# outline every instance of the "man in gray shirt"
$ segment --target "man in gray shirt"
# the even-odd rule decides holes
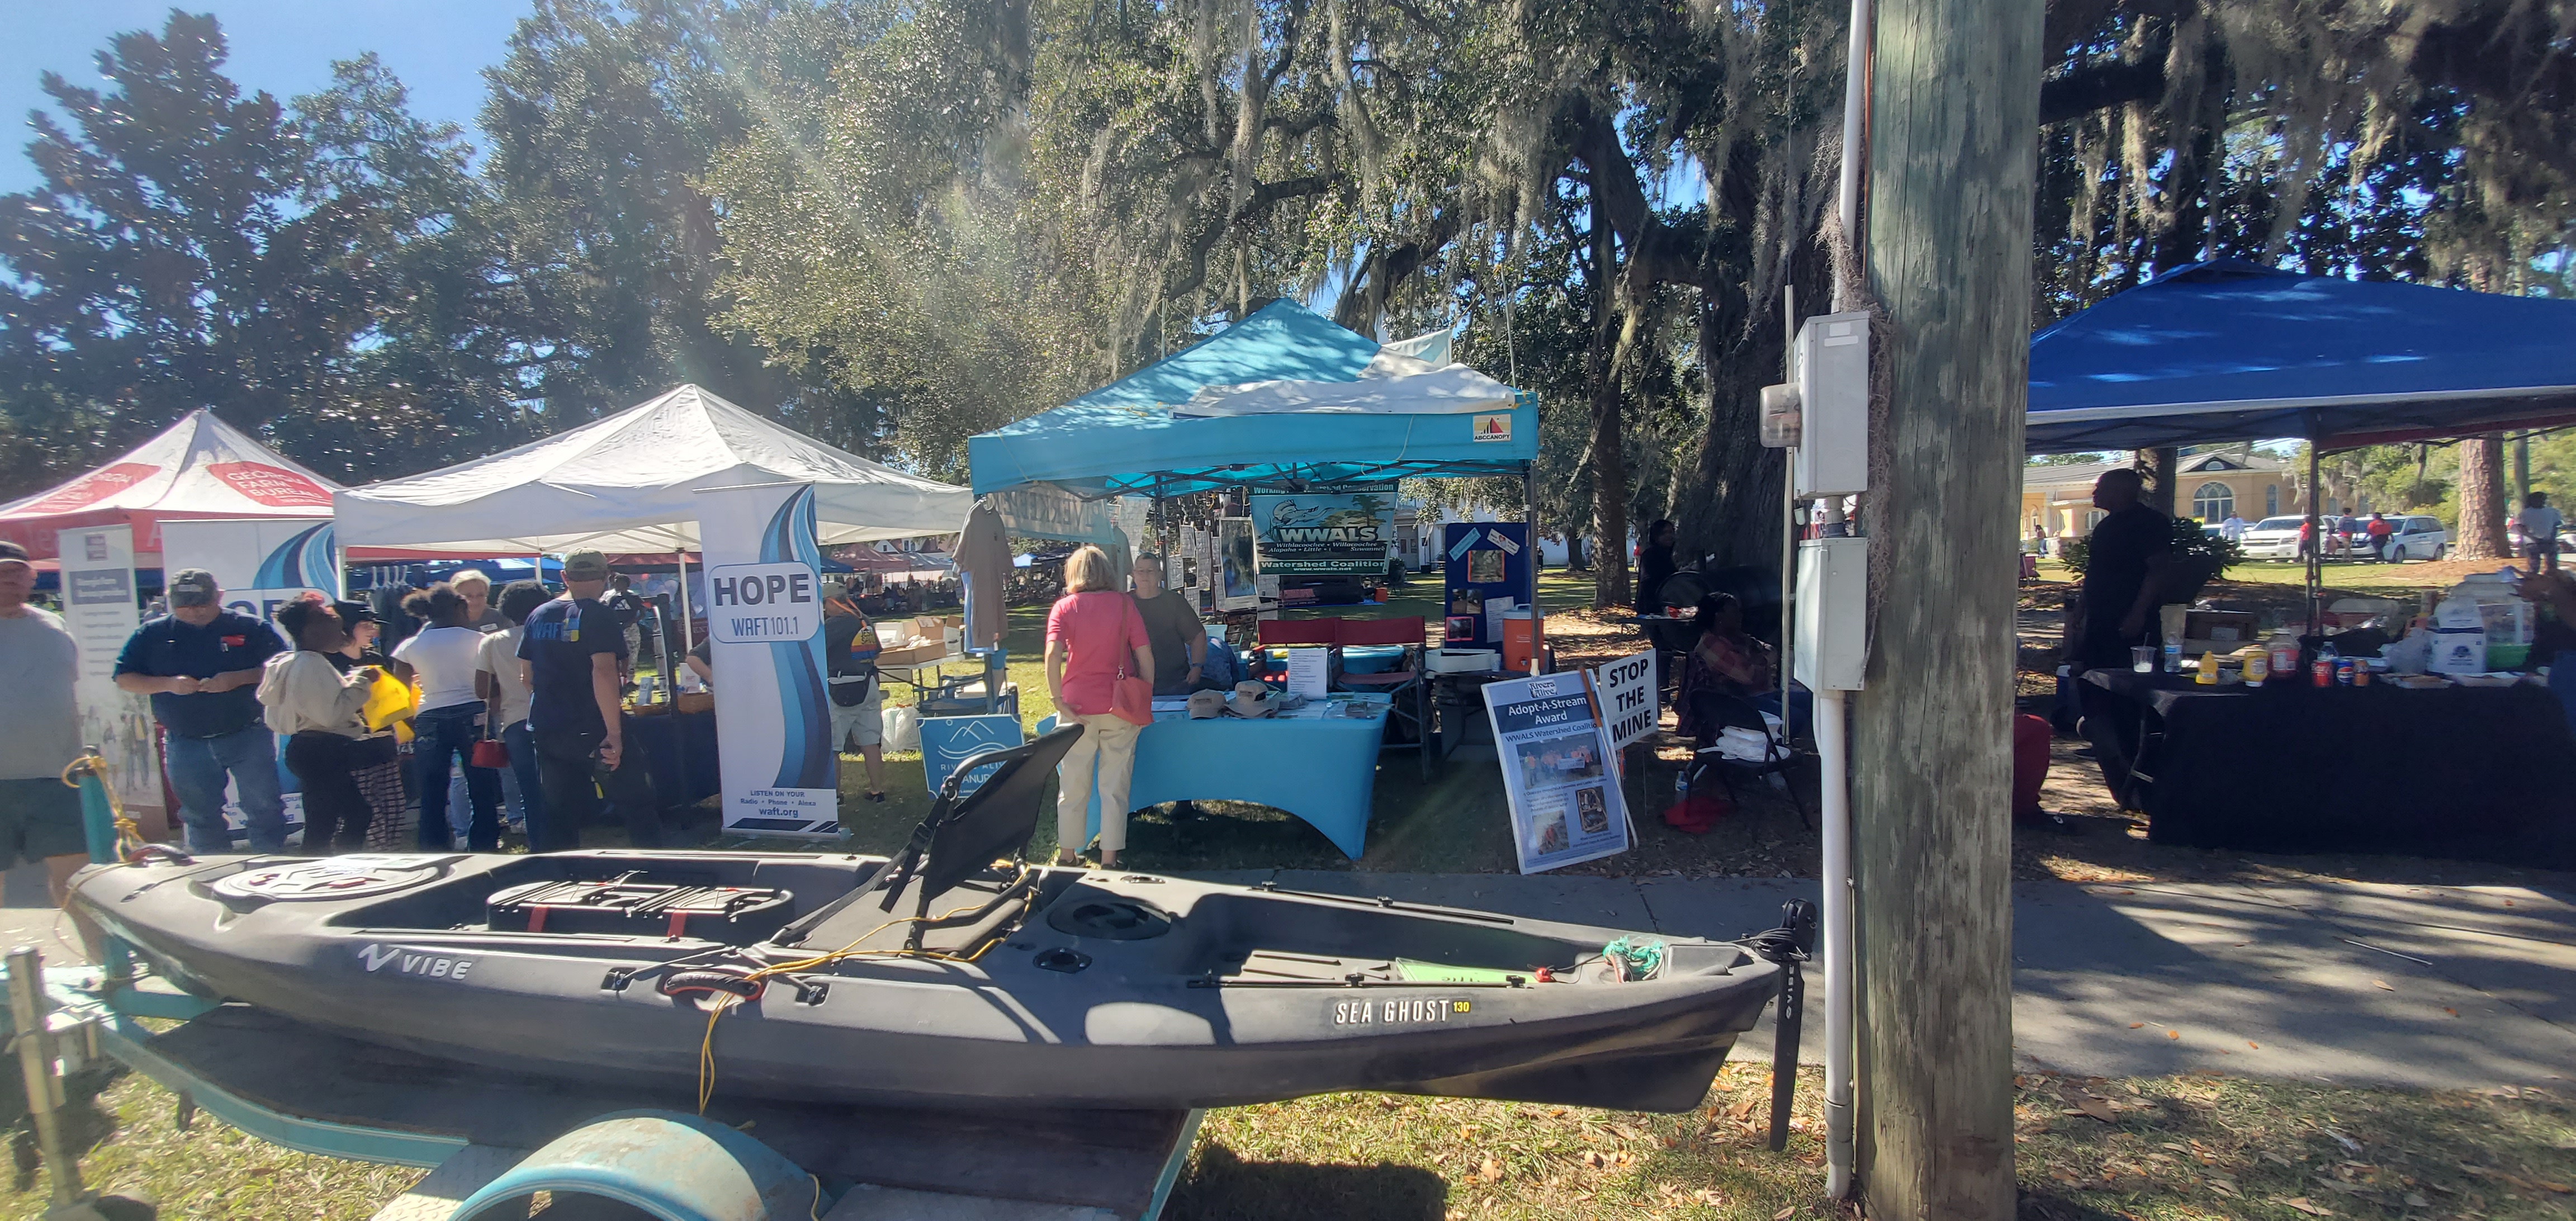
[[[24,861],[45,860],[53,900],[60,906],[69,876],[88,861],[78,791],[62,784],[61,773],[82,752],[74,689],[78,668],[78,645],[57,615],[28,603],[36,573],[23,547],[0,540],[0,690],[9,696],[0,702],[0,871]]]
[[[1200,688],[1208,640],[1199,617],[1186,596],[1163,587],[1163,560],[1150,553],[1138,555],[1132,568],[1133,594],[1155,657],[1156,696],[1181,695]]]

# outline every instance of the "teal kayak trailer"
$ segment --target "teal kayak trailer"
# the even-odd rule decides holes
[[[402,1052],[324,1032],[249,1006],[210,1003],[135,976],[127,948],[109,938],[99,967],[40,969],[32,949],[9,956],[19,975],[42,978],[41,991],[11,980],[11,994],[37,1014],[16,1024],[40,1037],[17,1041],[34,1100],[61,1098],[58,1071],[104,1057],[148,1076],[180,1097],[180,1123],[199,1110],[273,1145],[357,1161],[429,1168],[420,1184],[376,1213],[377,1221],[526,1221],[538,1192],[557,1202],[543,1212],[667,1221],[955,1221],[1006,1216],[1044,1221],[1152,1221],[1160,1215],[1193,1142],[1201,1111],[892,1108],[716,1097],[700,1116],[695,1098],[657,1082],[624,1087],[549,1078]],[[96,771],[76,767],[94,861],[119,861],[120,814]],[[53,1218],[95,1218],[47,1107],[37,1107],[40,1143],[58,1184]]]

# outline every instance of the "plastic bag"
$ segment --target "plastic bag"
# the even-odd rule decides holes
[[[410,742],[414,732],[411,723],[419,707],[420,695],[417,688],[387,673],[379,672],[371,686],[361,714],[369,731],[381,731],[391,727],[398,742]]]
[[[918,709],[912,705],[895,705],[883,709],[882,722],[882,739],[884,749],[890,751],[915,751],[920,749],[920,720]]]

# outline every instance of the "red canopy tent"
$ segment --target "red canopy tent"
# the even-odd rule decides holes
[[[0,506],[0,537],[22,544],[34,558],[55,558],[58,530],[114,524],[132,524],[137,568],[160,567],[160,521],[180,519],[298,518],[330,520],[335,485],[200,409],[125,455],[52,489]]]

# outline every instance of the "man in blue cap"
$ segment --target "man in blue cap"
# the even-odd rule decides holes
[[[165,761],[168,777],[180,800],[188,851],[204,855],[234,851],[224,812],[228,778],[246,819],[250,852],[283,852],[285,831],[275,743],[255,694],[265,661],[287,647],[267,623],[223,609],[216,579],[204,568],[179,569],[166,589],[170,612],[143,623],[124,645],[113,672],[119,689],[149,696],[154,716],[166,733]]]

